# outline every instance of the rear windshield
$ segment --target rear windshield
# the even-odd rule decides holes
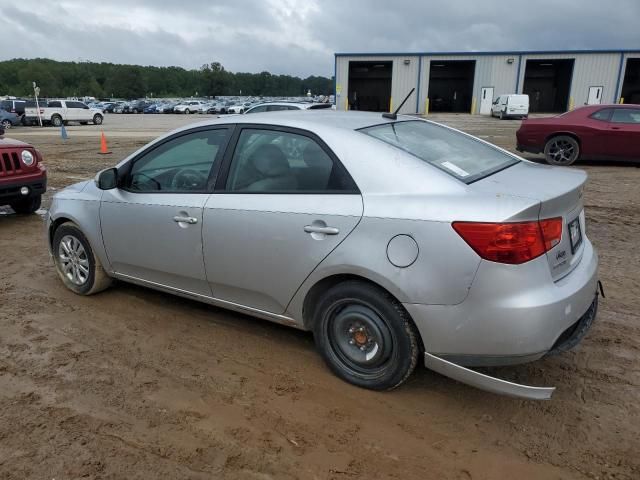
[[[359,129],[364,133],[403,150],[459,179],[466,183],[471,183],[517,163],[518,159],[505,153],[474,138],[435,124],[418,120],[383,124]]]

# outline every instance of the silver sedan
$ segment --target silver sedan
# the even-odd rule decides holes
[[[334,374],[358,386],[379,390],[395,388],[409,378],[420,357],[428,368],[483,389],[528,398],[550,398],[553,388],[524,386],[489,376],[467,367],[524,363],[574,347],[584,336],[596,316],[598,256],[586,235],[582,196],[586,176],[582,171],[534,164],[455,129],[411,117],[382,116],[374,113],[321,111],[276,113],[223,118],[196,124],[164,135],[91,180],[68,187],[54,197],[46,222],[49,247],[62,282],[75,293],[87,296],[106,289],[116,278],[313,332],[319,351]]]

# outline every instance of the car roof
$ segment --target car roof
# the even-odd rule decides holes
[[[223,116],[185,127],[185,129],[200,126],[220,124],[262,124],[305,129],[313,131],[324,129],[356,130],[365,127],[392,122],[393,120],[382,117],[382,113],[353,111],[337,111],[331,109],[309,110],[288,110],[275,112],[257,113],[247,116]],[[416,117],[398,115],[398,120],[420,120]]]
[[[634,108],[635,109],[640,108],[640,104],[619,104],[604,104],[586,105],[580,106],[571,111],[565,112],[565,114],[580,113],[589,114],[599,110],[606,109]]]
[[[260,102],[252,106],[273,105],[281,105],[294,106],[307,107],[313,105],[318,105],[323,103],[317,102],[304,102],[284,101],[268,101],[264,102]]]

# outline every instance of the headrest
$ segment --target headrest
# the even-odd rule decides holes
[[[314,142],[310,142],[303,150],[303,159],[306,164],[310,167],[317,167],[330,166],[331,164],[326,153],[322,150],[320,146]]]
[[[288,174],[290,169],[288,161],[280,148],[275,145],[269,144],[260,146],[251,156],[250,160],[254,167],[258,172],[266,177],[271,177],[282,176]]]

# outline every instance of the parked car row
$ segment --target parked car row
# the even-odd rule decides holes
[[[172,100],[157,100],[153,101],[147,100],[101,102],[88,105],[102,110],[106,113],[118,113],[122,114],[133,113],[156,114],[166,113],[183,114],[243,114],[259,106],[258,111],[270,111],[293,109],[324,108],[329,108],[333,105],[328,101],[330,97],[321,97],[318,102],[300,99],[260,99],[247,97],[238,99],[226,99],[206,100],[194,99]],[[271,106],[268,110],[264,110],[262,106],[267,105]],[[276,107],[281,104],[281,108]]]

